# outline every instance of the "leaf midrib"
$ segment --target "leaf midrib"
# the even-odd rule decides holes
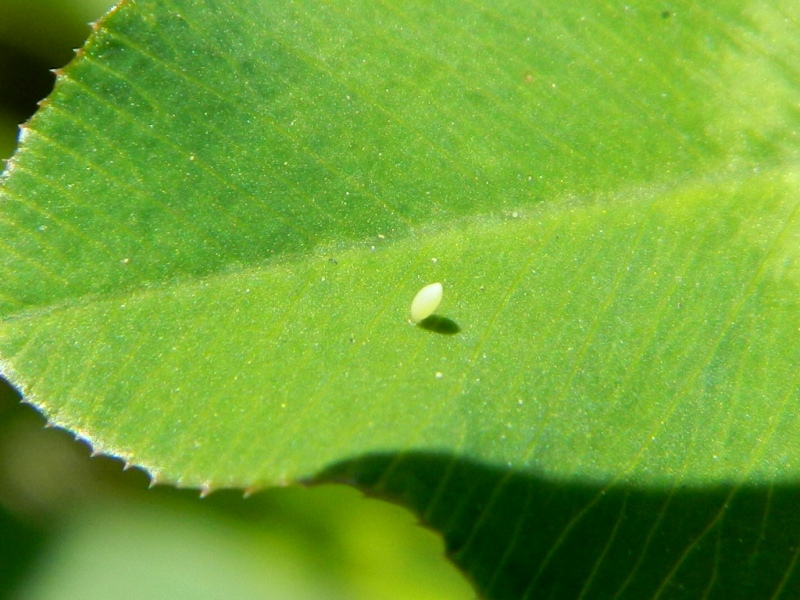
[[[599,196],[574,196],[567,193],[562,199],[521,207],[515,211],[476,214],[453,219],[447,222],[409,228],[405,235],[387,237],[383,240],[374,236],[320,244],[304,251],[282,253],[249,266],[233,261],[216,270],[197,276],[182,274],[160,281],[140,281],[119,291],[90,293],[58,300],[49,304],[25,307],[1,317],[0,324],[49,316],[61,311],[87,307],[93,304],[112,301],[127,302],[153,295],[175,292],[181,288],[194,289],[231,277],[247,277],[259,272],[272,270],[312,260],[328,260],[340,254],[361,249],[368,253],[379,246],[385,248],[412,239],[423,245],[429,240],[448,236],[449,232],[491,226],[503,227],[511,220],[518,223],[557,212],[574,210],[603,203],[612,207],[622,204],[632,204],[644,198],[652,198],[662,194],[674,194],[715,185],[743,183],[751,179],[774,176],[800,168],[800,161],[791,156],[770,166],[761,165],[755,170],[752,165],[740,165],[736,170],[724,169],[700,177],[694,174],[682,179],[676,178],[650,186],[635,185],[610,192],[604,192]],[[0,178],[0,199],[3,195],[2,182]]]

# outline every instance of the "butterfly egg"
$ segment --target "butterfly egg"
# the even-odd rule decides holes
[[[423,320],[432,314],[436,309],[441,301],[443,293],[443,287],[441,283],[432,283],[419,290],[412,302],[411,307],[411,321],[417,323]]]

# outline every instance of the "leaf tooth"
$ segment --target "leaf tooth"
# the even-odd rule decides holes
[[[183,477],[178,477],[177,479],[173,479],[166,482],[167,483],[171,483],[173,487],[180,490],[193,489],[202,490],[203,486],[198,487],[196,483],[187,482]]]
[[[250,498],[254,494],[264,489],[264,486],[256,485],[251,485],[243,489],[243,498],[246,499]]]
[[[85,434],[80,431],[74,431],[73,434],[75,441],[85,444],[89,449],[90,453],[94,453],[95,449],[94,445],[89,437]],[[100,449],[96,451],[100,454]]]

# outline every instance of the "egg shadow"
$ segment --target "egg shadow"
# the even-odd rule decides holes
[[[445,335],[454,335],[460,332],[461,328],[456,322],[449,318],[436,315],[431,315],[418,323],[417,326],[422,328],[428,331]]]

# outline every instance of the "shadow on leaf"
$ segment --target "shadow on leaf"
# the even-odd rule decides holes
[[[743,486],[738,484],[691,487],[678,484],[657,489],[625,484],[597,484],[545,479],[538,475],[488,467],[465,460],[438,454],[413,453],[398,455],[376,455],[333,466],[314,481],[351,484],[368,494],[404,505],[418,514],[423,524],[442,533],[449,558],[474,582],[480,598],[553,598],[739,598],[800,598],[800,572],[796,566],[800,545],[800,519],[796,518],[800,497],[798,486]]]
[[[429,331],[445,335],[454,335],[460,332],[461,330],[460,326],[454,321],[446,317],[436,315],[432,315],[417,323],[417,326]]]

